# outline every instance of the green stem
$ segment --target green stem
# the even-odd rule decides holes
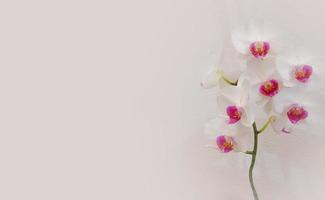
[[[260,199],[258,197],[258,195],[256,189],[254,185],[253,175],[253,171],[256,159],[258,143],[258,135],[259,131],[257,129],[255,121],[253,124],[254,134],[254,144],[253,151],[250,151],[252,158],[249,170],[249,179],[251,188],[253,192],[254,198],[256,200]]]
[[[234,82],[230,80],[229,79],[222,75],[222,79],[229,84],[235,86],[237,86],[237,82],[239,81]]]
[[[258,144],[258,134],[259,134],[266,130],[270,123],[271,123],[273,119],[272,115],[268,120],[263,126],[260,130],[258,130],[255,122],[253,123],[254,139],[254,143],[253,150],[251,151],[246,151],[245,153],[252,156],[252,158],[249,170],[249,179],[251,188],[253,192],[254,198],[256,200],[260,199],[258,197],[258,195],[254,184],[253,175],[253,171],[255,164],[257,152]]]
[[[247,152],[243,152],[249,155],[252,155],[253,153],[253,151],[245,151]]]
[[[237,86],[238,82],[238,80],[234,82],[230,80],[225,76],[223,71],[221,70],[217,70],[216,73],[227,83],[234,86]]]
[[[257,131],[257,134],[259,134],[263,132],[268,126],[272,121],[273,120],[273,116],[272,116],[270,117],[269,117],[268,121],[265,123],[261,129]]]

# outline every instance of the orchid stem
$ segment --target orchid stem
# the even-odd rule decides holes
[[[254,196],[254,200],[259,200],[257,192],[254,184],[253,175],[253,171],[255,164],[257,152],[258,144],[258,134],[259,134],[266,130],[269,125],[272,121],[273,120],[273,116],[270,116],[268,120],[263,126],[260,130],[258,130],[255,122],[253,123],[254,139],[254,143],[253,150],[251,151],[246,151],[245,153],[252,156],[251,162],[249,170],[249,179],[251,188]]]
[[[272,121],[273,120],[273,116],[272,116],[270,117],[269,117],[268,121],[265,123],[261,129],[257,131],[257,134],[259,134],[266,130],[268,126]]]
[[[233,86],[237,86],[238,82],[238,80],[234,82],[230,80],[225,76],[223,71],[221,70],[217,70],[216,73],[219,74],[220,77],[227,83]]]
[[[222,76],[222,79],[229,84],[235,86],[237,86],[238,81],[234,82],[230,80],[224,76]]]
[[[252,155],[254,153],[251,151],[248,151],[244,152],[245,154]]]
[[[258,135],[259,131],[257,129],[255,121],[253,124],[254,136],[254,144],[253,151],[247,151],[251,154],[252,158],[249,170],[249,179],[251,188],[253,192],[254,198],[256,200],[260,199],[258,197],[258,195],[256,189],[254,185],[253,175],[253,171],[256,159],[258,143]]]

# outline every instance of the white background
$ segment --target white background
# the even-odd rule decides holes
[[[168,200],[242,200],[252,199],[247,176],[248,160],[242,159],[243,155],[221,155],[204,147],[206,141],[203,132],[204,123],[215,116],[215,95],[213,91],[204,91],[199,86],[200,79],[213,63],[211,52],[217,51],[220,40],[219,34],[225,19],[224,11],[234,9],[224,6],[224,0],[162,0],[114,1],[84,0],[30,1],[13,0],[0,2],[0,94],[0,199],[7,200],[113,200]],[[261,150],[256,169],[256,184],[262,200],[312,199],[321,200],[325,198],[323,187],[325,183],[325,140],[307,135],[282,137],[271,135],[261,136]],[[325,52],[324,39],[325,27],[324,0],[269,0],[259,8],[268,20],[303,38],[302,45],[317,52]],[[243,4],[239,8],[247,9]]]

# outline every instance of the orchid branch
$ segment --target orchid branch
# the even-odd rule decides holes
[[[259,199],[258,196],[254,183],[253,176],[253,171],[255,164],[257,152],[258,144],[258,134],[259,134],[266,130],[269,125],[272,121],[273,120],[273,116],[270,116],[268,120],[263,126],[260,130],[258,130],[255,121],[253,124],[254,142],[253,150],[251,151],[247,151],[244,153],[251,155],[252,157],[250,166],[249,171],[249,179],[252,191],[253,191],[254,199],[257,200]]]
[[[224,76],[220,77],[226,82],[231,85],[236,86],[237,86],[238,80],[235,82],[234,82],[230,80]]]
[[[301,85],[309,83],[310,79],[315,71],[311,65],[304,63],[294,63],[279,59],[280,62],[273,62],[274,59],[264,59],[268,57],[275,57],[278,53],[273,51],[274,43],[271,45],[269,41],[268,34],[264,35],[264,24],[259,31],[255,28],[260,27],[260,23],[253,25],[247,24],[243,27],[235,30],[231,34],[231,40],[237,52],[229,54],[229,56],[240,54],[240,61],[231,57],[236,62],[240,64],[238,68],[234,62],[231,66],[221,62],[220,57],[218,63],[223,65],[217,66],[210,72],[207,80],[200,84],[206,88],[213,86],[218,86],[219,93],[218,98],[219,106],[223,112],[222,116],[218,118],[218,131],[223,133],[217,136],[215,142],[218,150],[223,153],[228,153],[234,151],[242,153],[251,156],[251,161],[249,169],[249,178],[250,184],[255,200],[259,199],[254,183],[253,176],[253,172],[256,160],[258,145],[258,136],[272,125],[273,132],[280,133],[290,133],[294,131],[294,126],[307,120],[311,114],[309,107],[310,103],[306,103],[306,94],[300,91]],[[252,107],[259,107],[263,108],[264,114],[273,113],[259,129],[258,129],[255,121],[249,125],[253,127],[253,150],[242,151],[241,141],[237,141],[237,135],[246,132],[247,119],[260,118],[259,113],[254,113]],[[238,80],[233,80],[232,76],[230,78],[226,75],[238,75]],[[226,121],[228,126],[224,126],[225,122],[224,115],[230,119]],[[312,102],[320,105],[324,98],[319,98],[320,102]],[[259,101],[262,98],[265,103],[261,105]],[[228,128],[237,123],[236,128]],[[220,55],[228,57],[228,53]],[[256,41],[252,38],[260,38]],[[260,67],[254,67],[257,63]],[[243,36],[247,38],[243,41]],[[249,62],[254,58],[254,62]],[[224,69],[228,73],[225,75]],[[296,93],[299,95],[292,95]]]
[[[219,70],[216,71],[216,72],[222,79],[223,80],[227,83],[233,86],[237,86],[238,82],[238,80],[236,81],[235,82],[230,80],[225,76],[223,71]]]
[[[255,121],[253,124],[254,136],[254,144],[253,151],[251,151],[251,154],[252,158],[249,170],[249,179],[252,191],[253,191],[254,199],[257,200],[259,199],[258,196],[256,189],[254,185],[253,175],[253,171],[256,159],[258,144],[258,132]]]
[[[273,120],[273,116],[270,116],[268,120],[263,126],[260,130],[257,131],[257,134],[259,134],[266,130],[269,125],[272,121]]]

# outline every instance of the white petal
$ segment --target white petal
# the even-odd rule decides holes
[[[293,130],[288,121],[284,116],[279,115],[275,117],[274,116],[273,122],[272,120],[271,125],[273,129],[276,133],[282,134],[286,133],[287,134],[292,133]]]
[[[272,99],[273,110],[277,113],[280,114],[289,106],[293,103],[292,97],[291,96],[286,94],[286,91],[281,90],[276,96],[275,95]]]
[[[241,125],[237,125],[236,128],[232,130],[233,136],[235,139],[237,143],[236,147],[236,151],[240,151],[244,152],[251,149],[253,144],[252,139],[253,129],[250,127],[246,127]]]
[[[273,98],[273,108],[274,112],[278,113],[282,113],[287,111],[286,110],[290,105],[295,104],[299,104],[299,105],[304,107],[309,113],[309,115],[307,119],[312,119],[312,117],[319,113],[325,113],[325,109],[323,105],[324,99],[320,92],[311,90],[307,87],[296,87],[292,88],[283,88],[279,93],[279,94],[274,97]],[[321,116],[310,121],[314,122],[313,123],[318,121],[323,118]]]
[[[205,125],[204,131],[206,136],[211,139],[215,139],[216,136],[222,134],[226,134],[224,133],[228,132],[227,125],[223,117],[218,117],[214,119],[209,121]]]
[[[256,84],[252,86],[251,87],[249,93],[249,101],[250,101],[257,105],[257,107],[262,108],[269,102],[271,98],[269,97],[264,96],[260,94],[259,89],[260,84]]]
[[[244,112],[243,116],[242,114],[241,123],[245,126],[246,126],[250,127],[253,123],[255,119],[255,114],[257,114],[256,109],[257,109],[257,105],[254,102],[250,101],[244,108],[243,106]]]
[[[239,74],[241,73],[243,68],[244,68],[243,64],[244,59],[242,58],[242,54],[238,53],[231,43],[230,42],[224,44],[223,51],[221,52],[220,59],[218,66],[227,76],[227,78],[238,78]]]
[[[259,98],[256,103],[259,107],[265,107],[269,101],[272,99],[270,97],[266,97],[262,95],[258,95],[259,97]]]
[[[284,81],[288,82],[288,81],[293,78],[292,77],[293,64],[289,63],[289,62],[282,58],[278,58],[276,61],[276,67],[278,72]]]
[[[273,100],[272,98],[271,100],[266,103],[263,108],[263,111],[268,114],[268,115],[272,113],[273,109],[273,103],[274,105]]]
[[[248,79],[250,77],[242,76],[241,76],[238,81],[238,88],[239,86],[242,90],[246,90],[250,88],[250,83]]]
[[[226,113],[226,110],[229,105],[236,105],[236,103],[234,101],[230,100],[224,96],[222,95],[218,95],[217,98],[217,105],[219,109],[222,113]]]
[[[240,93],[240,95],[239,106],[243,107],[244,106],[248,103],[249,97],[250,87],[250,83],[245,76],[241,76],[238,81],[237,86],[238,90]]]
[[[214,87],[218,85],[220,79],[220,75],[215,71],[217,70],[211,70],[208,74],[205,80],[204,80],[200,83],[201,87],[206,88],[206,89]]]
[[[276,62],[275,64],[275,59],[271,57],[267,57],[269,58],[261,59],[257,59],[251,58],[253,59],[248,60],[247,65],[248,71],[250,71],[251,76],[255,76],[254,80],[255,79],[256,79],[261,82],[264,81],[273,74],[274,74],[275,70]]]
[[[254,74],[256,73],[252,70],[247,70],[241,74],[241,77],[245,77],[246,81],[247,79],[251,85],[255,85],[259,83],[261,83],[261,79]]]
[[[233,31],[232,32],[231,36],[233,45],[234,45],[235,49],[239,52],[243,54],[248,54],[249,52],[249,46],[252,41],[250,39],[248,35],[248,28],[246,27],[242,27]]]
[[[234,86],[227,86],[223,88],[220,92],[220,94],[227,98],[230,101],[237,105],[241,105],[240,104],[242,92],[240,87]]]
[[[310,59],[309,60],[304,62],[304,64],[307,64],[312,66],[313,68],[313,74],[311,78],[311,80],[313,80],[313,76],[323,76],[325,72],[325,68],[323,66],[325,62],[324,58],[315,57]]]

